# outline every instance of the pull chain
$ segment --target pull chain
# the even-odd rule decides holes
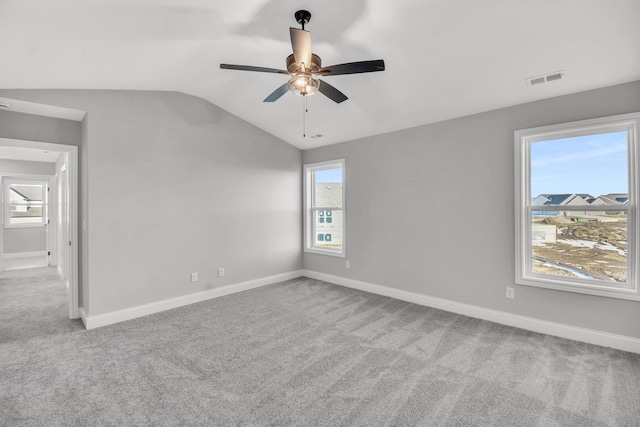
[[[306,113],[308,112],[307,103],[307,96],[305,95],[303,95],[303,137],[306,138]]]

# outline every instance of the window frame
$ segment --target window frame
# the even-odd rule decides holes
[[[24,178],[5,177],[3,180],[3,196],[6,201],[4,204],[4,228],[10,229],[19,228],[34,228],[46,226],[48,225],[48,201],[50,184],[48,179],[44,177]],[[42,210],[42,220],[38,222],[20,223],[11,223],[11,207],[10,196],[11,186],[16,184],[23,184],[27,185],[36,184],[42,184],[44,189],[43,191]]]
[[[638,131],[640,120],[640,113],[632,113],[519,130],[514,132],[515,152],[515,282],[517,284],[621,299],[640,300],[640,289],[638,265],[639,243],[636,233],[640,219],[638,207],[640,200],[638,174],[639,163]],[[543,141],[621,131],[627,131],[627,150],[629,203],[621,206],[573,206],[551,205],[541,210],[588,211],[627,211],[627,283],[622,285],[609,285],[605,282],[596,280],[561,276],[533,272],[531,268],[531,243],[532,239],[531,214],[533,210],[540,210],[541,206],[532,204],[531,185],[531,159],[530,148],[532,143]]]
[[[304,168],[304,252],[331,256],[345,258],[346,256],[346,174],[345,159],[334,160],[305,164]],[[316,232],[314,225],[314,212],[323,210],[342,211],[342,248],[336,249],[318,246],[314,244]],[[315,183],[315,172],[324,170],[341,168],[342,174],[342,207],[337,207],[326,206],[318,207],[314,205]]]

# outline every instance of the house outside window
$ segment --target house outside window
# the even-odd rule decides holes
[[[637,205],[639,201],[638,162],[638,128],[640,113],[623,115],[516,131],[515,142],[516,284],[527,285],[618,298],[640,300],[638,277],[638,241],[637,234],[639,219]]]
[[[341,257],[345,256],[344,204],[345,196],[344,188],[345,180],[345,161],[342,159],[333,161],[309,164],[304,166],[305,192],[305,251],[308,252]]]

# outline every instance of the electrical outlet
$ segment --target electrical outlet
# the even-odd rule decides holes
[[[218,275],[219,277],[223,277],[225,275],[224,268],[218,268]]]
[[[196,272],[192,273],[191,274],[191,282],[197,282],[198,280],[198,273]]]
[[[348,259],[346,262],[346,268],[349,269],[350,269],[350,262]]]
[[[514,288],[512,287],[506,287],[506,298],[513,299],[514,299]]]

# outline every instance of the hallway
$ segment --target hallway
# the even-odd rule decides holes
[[[0,344],[18,340],[23,341],[36,337],[55,335],[84,329],[80,320],[72,320],[68,318],[69,307],[68,296],[64,283],[59,277],[55,267],[42,267],[7,271],[0,273]]]

